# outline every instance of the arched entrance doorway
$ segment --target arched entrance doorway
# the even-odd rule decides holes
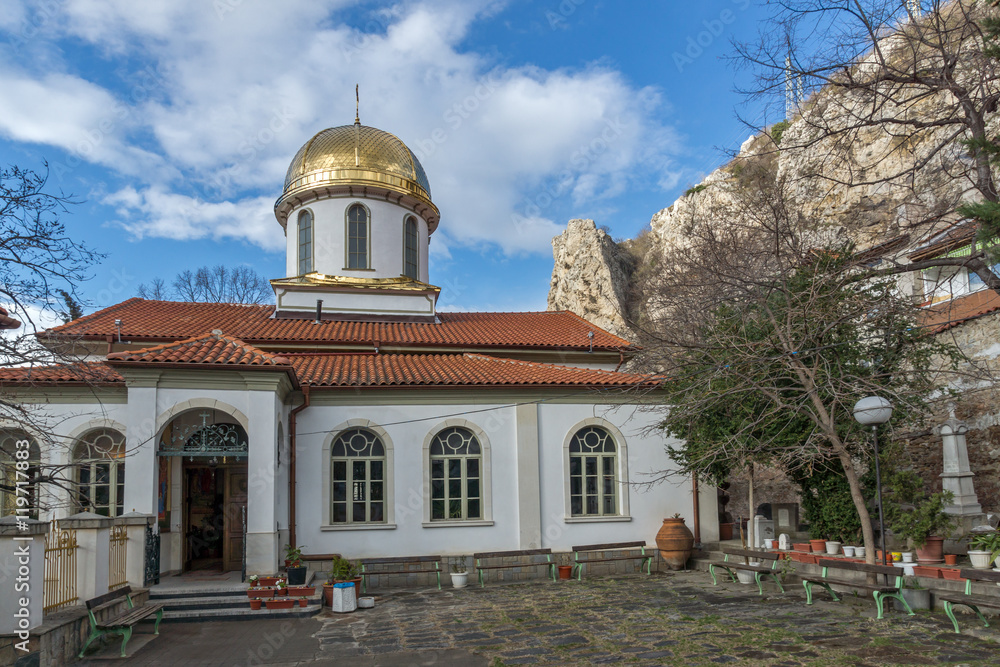
[[[183,534],[181,561],[185,570],[241,570],[244,566],[248,478],[247,467],[248,437],[244,428],[231,416],[219,410],[205,408],[187,411],[173,418],[162,431],[158,451],[161,461],[160,507],[177,507],[181,512],[180,522],[173,522]],[[170,487],[180,490],[180,503],[168,497]],[[179,476],[179,485],[170,481],[173,476]],[[168,479],[164,484],[164,468]]]

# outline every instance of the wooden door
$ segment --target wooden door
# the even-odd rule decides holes
[[[247,504],[248,476],[247,467],[244,465],[239,467],[227,468],[225,477],[224,524],[223,566],[225,571],[237,571],[242,569],[243,565],[244,535],[244,518]]]

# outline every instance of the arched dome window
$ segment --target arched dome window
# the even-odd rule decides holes
[[[404,221],[404,275],[414,280],[419,280],[418,263],[418,226],[415,216],[407,216]]]
[[[112,429],[98,429],[88,433],[80,440],[75,449],[74,456],[77,479],[77,501],[78,509],[112,517],[122,515],[123,509],[125,474],[124,447],[125,437],[119,432]]]
[[[298,216],[298,275],[304,275],[313,271],[313,218],[312,213],[308,210],[302,210]]]
[[[436,434],[430,445],[431,497],[431,520],[478,520],[483,518],[483,495],[481,489],[482,471],[482,448],[476,435],[468,429],[460,427],[450,427]]]
[[[347,269],[369,269],[369,218],[368,211],[362,204],[355,204],[349,207],[347,214]]]
[[[22,430],[2,430],[0,434],[0,516],[17,515],[24,517],[24,513],[17,514],[18,498],[14,490],[19,479],[23,482],[26,474],[29,481],[37,478],[40,464],[40,449],[36,441]],[[26,499],[27,506],[30,510],[27,516],[31,518],[37,518],[38,483],[29,483],[21,497]],[[18,475],[17,462],[25,460],[23,452],[27,452],[27,470]]]
[[[340,434],[332,444],[332,495],[331,520],[332,524],[357,523],[384,523],[386,519],[385,485],[386,477],[386,454],[385,447],[380,438],[370,430],[362,428],[352,428]]]
[[[617,447],[613,438],[607,430],[598,426],[587,426],[574,433],[569,446],[569,471],[571,516],[585,516],[616,515],[618,511]]]

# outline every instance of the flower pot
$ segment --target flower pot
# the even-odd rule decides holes
[[[374,608],[375,604],[375,597],[365,596],[358,599],[358,608],[363,609]]]
[[[720,541],[725,541],[733,539],[733,531],[734,523],[719,523],[719,537]]]
[[[826,541],[825,544],[825,553],[828,555],[837,555],[840,551],[841,546],[841,542],[835,541]]]
[[[295,603],[293,599],[285,597],[283,598],[279,598],[266,600],[265,603],[268,610],[278,609],[291,609]]]
[[[308,603],[308,602],[307,598],[303,597],[298,598],[299,607],[306,607]]]
[[[973,568],[978,569],[990,569],[991,561],[991,552],[979,550],[969,550],[968,554]]]
[[[915,555],[911,552],[904,552],[901,554],[903,563],[912,563]]]
[[[855,549],[854,556],[858,558],[864,558],[866,553],[866,548],[863,546],[856,546]]]
[[[457,589],[467,587],[468,573],[467,571],[465,572],[458,572],[460,573],[452,572],[451,575],[451,579],[453,587]]]
[[[251,610],[261,610],[262,600],[258,598],[253,598],[249,600]]]
[[[287,582],[289,586],[300,586],[305,584],[308,568],[304,566],[293,567],[288,567],[286,571],[287,577]]]
[[[248,589],[247,594],[248,598],[253,599],[274,598],[275,590],[271,588],[257,588],[253,589]]]
[[[940,571],[943,579],[960,581],[964,579],[960,575],[960,569],[954,568],[941,568]]]
[[[764,542],[764,548],[769,550],[774,548],[774,544],[775,540],[771,539],[765,539]]]
[[[568,565],[560,565],[557,567],[558,571],[558,576],[560,580],[570,580],[572,575],[572,566]]]
[[[811,545],[808,543],[793,543],[793,549],[797,552],[802,552],[807,553],[811,551]]]
[[[332,606],[332,601],[333,583],[325,583],[322,585],[324,604],[329,607]]]
[[[844,556],[851,558],[855,556],[856,547],[852,546],[843,546],[842,548]]]
[[[944,560],[946,565],[957,565],[958,561],[958,554],[944,554]]]
[[[750,571],[742,570],[736,570],[736,575],[739,582],[743,584],[751,584],[755,583],[755,573]]]
[[[915,565],[913,568],[914,576],[936,579],[941,577],[941,568],[930,566]]]
[[[809,541],[811,548],[811,552],[821,553],[825,553],[826,547],[826,540],[820,539],[811,539]]]
[[[943,547],[944,537],[930,536],[927,539],[923,547],[916,550],[916,559],[919,564],[938,564],[944,562],[943,555]]]
[[[693,535],[684,522],[684,518],[666,518],[656,536],[656,544],[664,561],[672,571],[683,569],[692,552],[694,543]]]
[[[309,586],[289,586],[287,590],[287,595],[291,597],[298,597],[303,596],[308,597],[315,594],[315,587]]]
[[[915,589],[905,588],[901,591],[903,597],[909,605],[912,610],[930,610],[930,591],[927,589]],[[899,611],[905,611],[905,607],[898,600],[894,599],[893,602],[895,609]]]
[[[259,576],[259,586],[264,587],[273,587],[280,577],[274,576]]]

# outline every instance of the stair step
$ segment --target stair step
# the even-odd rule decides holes
[[[244,593],[243,597],[229,596],[219,597],[213,596],[197,597],[169,598],[156,600],[157,603],[164,605],[165,610],[182,610],[224,608],[249,608],[249,599]],[[316,594],[306,598],[310,604],[320,602],[323,594]],[[298,597],[292,599],[298,601]]]
[[[199,619],[226,620],[252,620],[303,617],[313,616],[320,613],[322,609],[322,604],[310,604],[305,607],[296,606],[289,609],[271,610],[264,608],[257,610],[251,610],[248,605],[244,607],[213,609],[179,610],[164,610],[163,622],[172,622],[188,621]]]

